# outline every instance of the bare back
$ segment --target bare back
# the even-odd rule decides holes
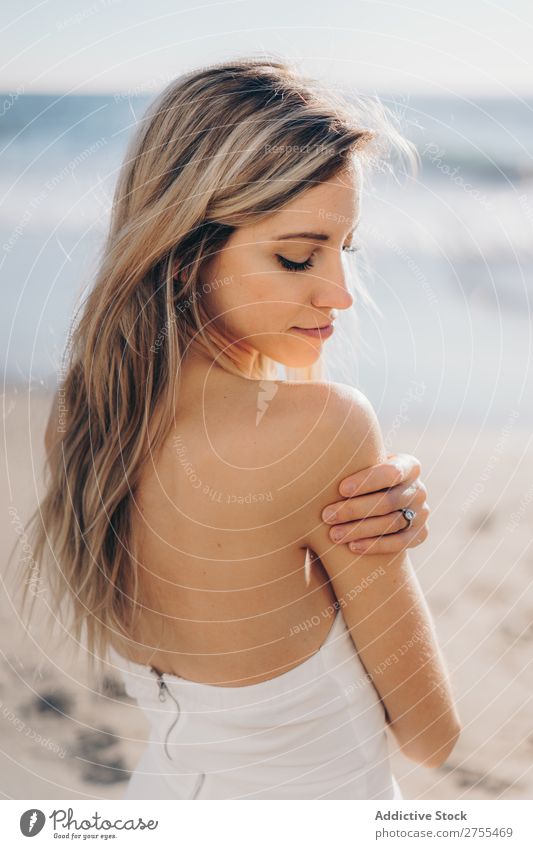
[[[176,424],[158,455],[146,470],[135,497],[134,533],[139,553],[139,585],[143,607],[132,643],[127,646],[114,643],[118,651],[135,661],[190,680],[222,686],[244,686],[272,678],[296,666],[320,649],[333,622],[335,595],[322,564],[297,537],[290,514],[308,498],[299,479],[318,451],[312,432],[313,417],[321,413],[302,409],[305,385],[272,381],[254,382],[196,364],[184,370],[177,395]],[[321,625],[306,630],[305,623],[319,616]]]

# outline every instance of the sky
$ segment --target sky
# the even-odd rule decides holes
[[[2,92],[85,93],[101,92],[152,93],[181,72],[235,56],[273,53],[296,62],[300,70],[369,93],[408,93],[440,96],[495,95],[533,95],[533,3],[529,0],[447,0],[446,4],[438,0],[276,0],[149,0],[2,0],[0,86]]]

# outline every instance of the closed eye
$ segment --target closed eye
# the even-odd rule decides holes
[[[302,262],[298,262],[290,260],[278,254],[275,256],[284,269],[291,271],[304,271],[314,266],[314,263],[311,261],[313,254],[306,260]],[[343,252],[354,253],[360,250],[362,246],[360,243],[343,247]]]
[[[311,256],[306,260],[302,262],[298,262],[292,261],[278,254],[275,254],[278,260],[282,267],[289,271],[302,271],[307,269],[313,267],[313,263],[311,261]]]

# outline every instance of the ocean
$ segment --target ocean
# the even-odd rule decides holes
[[[465,422],[478,427],[516,421],[528,428],[533,421],[532,333],[531,304],[533,297],[533,99],[382,97],[397,116],[403,132],[417,144],[422,168],[415,178],[383,173],[373,177],[364,193],[359,237],[365,248],[354,258],[381,315],[360,300],[355,305],[359,321],[357,335],[350,316],[339,316],[340,329],[325,343],[329,377],[358,386],[370,398],[393,445],[400,441],[403,421],[422,427]],[[145,96],[111,95],[37,95],[5,93],[0,96],[0,361],[6,386],[55,389],[59,365],[75,307],[91,282],[107,224],[115,181],[127,141],[150,99]]]

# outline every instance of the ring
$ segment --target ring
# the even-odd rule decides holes
[[[406,519],[408,523],[405,529],[411,528],[410,527],[412,523],[412,522],[416,515],[416,513],[412,510],[408,508],[402,508],[401,511],[403,515]]]

